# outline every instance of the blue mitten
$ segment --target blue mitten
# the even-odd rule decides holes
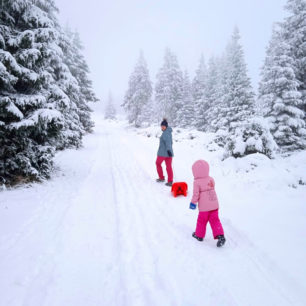
[[[195,204],[191,202],[190,205],[190,207],[189,208],[194,210],[195,208],[196,210],[196,204]]]

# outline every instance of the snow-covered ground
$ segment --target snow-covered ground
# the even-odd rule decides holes
[[[306,305],[306,184],[306,152],[295,154],[290,157],[270,160],[261,155],[253,155],[242,159],[221,161],[222,151],[211,151],[210,136],[196,131],[175,131],[174,158],[175,181],[185,181],[192,187],[191,165],[198,158],[206,159],[211,165],[211,175],[215,178],[220,204],[220,216],[224,226],[227,242],[223,249],[216,248],[209,229],[204,242],[199,242],[191,237],[196,222],[197,212],[189,210],[189,197],[172,198],[169,187],[154,182],[158,127],[138,130],[127,126],[124,121],[108,122],[97,111],[95,133],[86,137],[83,149],[57,153],[56,160],[59,169],[50,181],[21,188],[0,192],[0,306],[24,306],[159,305]]]

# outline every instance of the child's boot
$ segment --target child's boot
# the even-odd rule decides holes
[[[192,237],[193,237],[199,241],[203,241],[203,238],[201,238],[197,236],[196,236],[195,232],[193,232]]]
[[[225,235],[221,235],[217,236],[218,241],[217,242],[217,247],[221,247],[225,244],[226,240],[224,236]]]

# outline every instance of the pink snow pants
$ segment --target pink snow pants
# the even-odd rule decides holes
[[[173,182],[173,178],[172,161],[172,157],[167,157],[157,156],[156,162],[156,166],[159,178],[161,179],[165,179],[164,178],[163,170],[161,165],[164,160],[166,164],[166,168],[168,177],[168,182]]]
[[[217,239],[217,236],[221,235],[225,235],[224,234],[223,228],[218,215],[218,209],[215,210],[200,212],[199,213],[197,221],[196,232],[195,231],[196,236],[201,237],[199,238],[204,238],[206,233],[206,227],[208,222],[209,222],[213,233],[214,239]]]

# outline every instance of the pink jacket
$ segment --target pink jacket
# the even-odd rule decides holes
[[[195,204],[198,203],[198,207],[199,211],[211,211],[219,208],[218,199],[215,190],[215,184],[214,179],[209,176],[209,165],[206,161],[202,160],[198,160],[193,164],[192,169],[194,177],[193,196],[191,202]]]

